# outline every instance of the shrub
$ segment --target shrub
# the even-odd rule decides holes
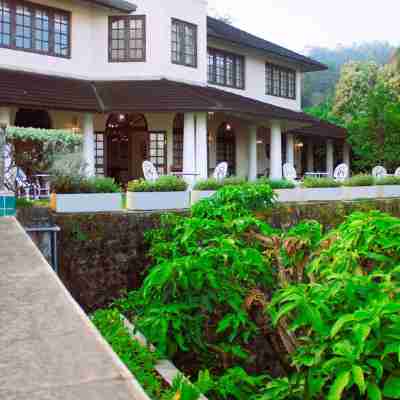
[[[121,192],[121,187],[117,184],[113,178],[101,178],[97,177],[89,178],[85,178],[78,176],[74,176],[60,175],[53,178],[51,183],[52,191],[59,194],[101,193],[116,193]]]
[[[142,179],[129,182],[128,187],[128,192],[179,192],[186,191],[188,187],[187,183],[183,179],[173,176],[161,176],[159,179],[153,182]]]
[[[223,187],[228,186],[235,186],[242,185],[246,183],[246,181],[244,178],[234,177],[230,177],[218,182],[216,179],[212,178],[205,180],[197,182],[195,186],[194,185],[194,190],[202,190],[206,191],[207,190],[211,191],[218,190]]]
[[[301,185],[305,188],[333,188],[340,187],[341,183],[332,178],[314,178],[306,177]]]
[[[398,176],[386,176],[375,180],[375,185],[400,185],[400,177]]]
[[[343,186],[349,187],[364,186],[372,186],[376,183],[374,179],[371,175],[367,175],[361,174],[360,175],[356,175],[352,177],[347,179],[343,182]]]
[[[266,184],[270,186],[273,190],[280,189],[292,189],[296,187],[296,185],[292,182],[288,180],[284,179],[278,180],[273,180],[266,178],[260,178],[256,183]]]

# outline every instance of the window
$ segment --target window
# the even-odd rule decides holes
[[[289,69],[277,66],[267,63],[266,66],[266,94],[281,97],[292,99],[296,99],[296,71]]]
[[[220,50],[208,48],[208,82],[214,84],[236,88],[240,89],[244,89],[244,57],[232,54]]]
[[[167,157],[166,150],[167,145],[166,142],[166,132],[162,131],[155,131],[150,133],[150,162],[152,162],[156,169],[159,174],[164,175],[167,173],[166,168],[166,155]]]
[[[120,16],[116,17],[110,17],[109,50],[109,62],[128,62],[145,61],[146,57],[146,31],[145,16]]]
[[[183,150],[184,128],[184,115],[180,113],[175,116],[173,127],[173,166],[174,172],[181,172],[183,169]]]
[[[230,123],[223,123],[219,128],[217,132],[216,149],[216,160],[217,164],[224,162],[228,162],[228,167],[229,175],[234,175],[236,171],[236,138],[235,133]]]
[[[172,63],[193,67],[197,67],[197,26],[181,21],[173,19],[172,22]]]
[[[48,55],[69,58],[71,51],[70,47],[71,25],[71,20],[69,12],[43,6],[23,1],[5,0],[0,0],[0,47],[4,47],[38,53]]]
[[[104,165],[105,165],[104,154],[105,154],[104,149],[104,132],[95,132],[95,170],[96,176],[104,176],[105,172]]]

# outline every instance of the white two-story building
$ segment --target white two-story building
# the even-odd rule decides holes
[[[326,69],[322,64],[207,16],[206,0],[31,0],[0,0],[0,122],[18,126],[65,129],[72,129],[84,135],[84,153],[90,174],[111,176],[123,182],[142,176],[141,165],[147,159],[153,162],[161,173],[180,171],[199,174],[204,179],[219,161],[228,161],[231,174],[255,179],[259,175],[269,174],[274,179],[281,178],[283,161],[294,164],[299,173],[315,169],[332,171],[335,163],[341,161],[349,162],[349,151],[343,130],[324,124],[301,112],[302,73]]]

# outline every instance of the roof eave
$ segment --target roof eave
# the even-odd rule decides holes
[[[137,6],[131,3],[124,0],[111,0],[107,1],[97,0],[83,0],[88,2],[93,3],[99,6],[109,8],[120,12],[127,13],[135,12],[137,10]]]

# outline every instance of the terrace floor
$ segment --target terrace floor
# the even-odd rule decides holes
[[[0,219],[0,396],[1,400],[109,400],[148,399],[130,373],[105,342],[56,276],[35,246],[14,218],[6,217]]]

